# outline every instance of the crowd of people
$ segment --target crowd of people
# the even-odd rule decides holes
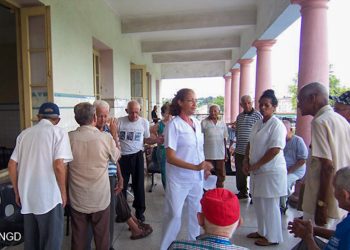
[[[60,120],[60,108],[54,103],[42,103],[38,113],[38,124],[23,131],[18,137],[8,168],[16,199],[24,218],[24,249],[61,249],[63,236],[63,213],[65,206],[69,203],[72,219],[71,250],[90,249],[93,238],[97,250],[113,249],[114,223],[117,215],[123,212],[115,204],[127,198],[130,177],[134,197],[132,205],[135,213],[126,205],[127,214],[124,220],[131,230],[131,239],[136,240],[146,237],[154,231],[151,226],[145,223],[144,156],[144,144],[157,144],[157,162],[161,168],[162,182],[165,191],[162,232],[160,249],[246,249],[231,243],[230,237],[242,222],[238,200],[251,197],[258,225],[257,231],[247,234],[259,246],[270,246],[283,242],[281,215],[287,210],[289,196],[296,181],[302,179],[305,186],[303,197],[303,218],[290,222],[288,228],[297,237],[302,238],[302,242],[295,248],[304,246],[308,249],[350,249],[350,232],[349,215],[338,224],[335,231],[328,229],[345,216],[346,211],[350,212],[350,156],[347,152],[347,140],[350,136],[350,91],[331,99],[335,102],[333,110],[328,103],[329,98],[327,89],[321,83],[309,83],[298,91],[298,108],[303,116],[308,115],[314,116],[311,125],[311,145],[306,146],[302,138],[294,134],[290,121],[278,119],[274,114],[278,105],[278,101],[273,90],[266,90],[259,99],[259,111],[253,108],[251,96],[242,96],[240,103],[243,111],[229,127],[219,119],[220,107],[212,104],[209,109],[209,116],[200,123],[194,116],[196,109],[196,93],[191,89],[180,89],[170,103],[165,103],[161,108],[162,121],[158,119],[156,105],[152,112],[154,124],[151,128],[148,121],[140,116],[140,104],[130,100],[125,110],[128,115],[116,119],[109,116],[110,108],[107,102],[101,101],[79,103],[74,108],[75,120],[80,125],[77,129],[68,133],[57,125]],[[226,150],[228,140],[231,147],[235,143],[234,153],[236,174],[237,195],[224,188],[225,176],[225,164],[233,151]],[[187,208],[187,240],[177,240],[181,227],[184,206]],[[211,174],[217,175],[216,188],[203,193],[203,184]],[[328,244],[321,244],[315,236],[321,236],[329,240]],[[246,181],[250,175],[249,189]],[[200,227],[205,231],[200,236]]]

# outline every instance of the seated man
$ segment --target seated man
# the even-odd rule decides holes
[[[234,232],[240,223],[240,205],[237,196],[227,189],[221,188],[215,188],[217,189],[210,190],[206,192],[201,200],[202,212],[198,214],[198,221],[200,226],[203,227],[205,234],[198,236],[196,241],[184,240],[174,241],[168,249],[172,250],[189,249],[248,249],[243,247],[237,246],[231,243],[230,240]]]
[[[288,196],[281,197],[280,202],[280,206],[281,212],[285,214],[285,212],[287,209],[287,198],[291,195],[292,189],[296,181],[300,179],[304,176],[306,168],[306,160],[308,156],[308,151],[306,146],[302,138],[294,134],[289,120],[282,120],[285,126],[287,131],[286,140],[286,145],[283,151],[287,166],[288,175],[287,176],[287,180]]]
[[[288,223],[288,230],[295,235],[293,236],[302,238],[302,241],[296,246],[292,249],[307,249],[311,250],[322,249],[333,249],[346,250],[350,249],[350,214],[348,213],[347,217],[344,219],[336,226],[336,230],[331,230],[321,227],[313,227],[311,221],[305,221],[298,219],[294,219],[294,221]],[[335,176],[333,181],[334,191],[335,198],[337,199],[339,207],[349,212],[350,212],[350,167],[345,167],[338,170]],[[318,236],[329,240],[327,244],[313,236]]]

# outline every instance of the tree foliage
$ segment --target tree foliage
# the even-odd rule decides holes
[[[335,75],[332,69],[332,65],[330,65],[329,70],[329,95],[334,96],[338,96],[343,93],[349,90],[350,90],[350,88],[345,87],[341,85],[340,81]],[[298,80],[297,76],[293,79],[293,83],[288,86],[289,92],[291,94],[292,102],[292,108],[295,112],[296,111],[297,105],[297,84]]]

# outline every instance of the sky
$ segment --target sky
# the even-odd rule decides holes
[[[350,8],[350,0],[330,0],[328,6],[328,22],[329,56],[329,63],[333,65],[333,70],[336,77],[340,79],[341,85],[350,87],[350,73],[348,59],[350,55],[348,47],[350,44],[350,33],[346,24],[350,24],[350,16],[348,12]],[[298,72],[300,31],[300,18],[295,22],[277,38],[277,41],[272,50],[272,86],[275,90],[278,97],[289,96],[288,86],[292,83]],[[161,98],[172,98],[178,90],[185,87],[194,89],[196,93],[197,97],[215,96],[224,95],[224,88],[225,82],[222,77],[213,77],[211,78],[198,78],[176,79],[170,79],[162,80],[162,86],[160,94]],[[250,95],[254,96],[254,90],[256,59],[251,66],[251,78]]]

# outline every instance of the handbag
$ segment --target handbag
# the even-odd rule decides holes
[[[116,213],[116,220],[114,220],[118,223],[123,223],[127,221],[131,216],[131,210],[123,193],[124,192],[120,192],[116,197],[116,203],[115,207]]]

